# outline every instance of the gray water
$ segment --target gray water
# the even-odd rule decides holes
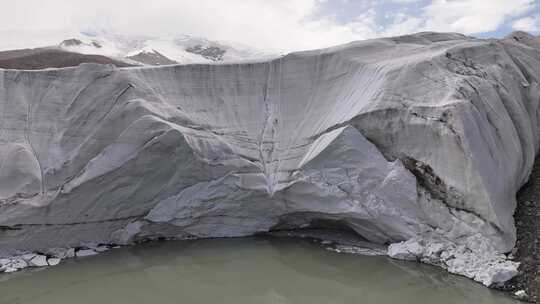
[[[437,268],[421,264],[395,261],[382,256],[362,256],[332,252],[307,240],[275,238],[244,238],[151,243],[114,250],[95,256],[68,261],[56,267],[28,270],[17,273],[0,275],[0,303],[73,304],[97,303],[132,304],[203,303],[259,304],[274,303],[304,303],[308,304],[355,303],[396,304],[415,303],[470,303],[479,304],[518,303],[503,294],[486,288],[465,278],[451,275]]]

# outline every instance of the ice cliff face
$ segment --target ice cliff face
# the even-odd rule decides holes
[[[416,35],[356,42],[335,48],[291,54],[268,62],[238,64],[170,66],[155,68],[118,68],[90,63],[73,68],[32,71],[0,70],[0,252],[9,252],[94,243],[125,243],[142,238],[242,236],[272,230],[316,226],[327,221],[350,227],[369,241],[388,244],[411,239],[434,239],[455,244],[460,250],[473,253],[508,252],[516,242],[512,216],[516,192],[528,177],[539,145],[540,51],[514,40],[479,40],[456,34],[421,33]],[[452,259],[427,246],[435,260]]]

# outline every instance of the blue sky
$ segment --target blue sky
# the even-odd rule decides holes
[[[150,0],[21,0],[13,1],[1,0],[3,9],[0,13],[0,49],[41,46],[45,44],[55,44],[67,37],[75,36],[83,30],[100,31],[129,35],[171,36],[189,34],[215,40],[233,41],[268,50],[290,51],[319,48],[358,40],[406,34],[422,31],[458,32],[477,37],[501,37],[514,30],[523,30],[540,35],[540,5],[534,0]]]
[[[515,30],[524,30],[534,34],[540,34],[540,4],[533,0],[517,1],[482,0],[478,1],[458,0],[445,0],[441,1],[425,0],[366,0],[362,1],[346,0],[321,1],[320,9],[315,18],[319,18],[323,16],[333,16],[338,23],[345,24],[356,21],[363,12],[371,10],[375,13],[376,24],[381,31],[390,26],[400,14],[412,18],[417,18],[422,22],[429,18],[426,13],[434,4],[438,4],[442,12],[446,8],[461,3],[463,8],[476,7],[480,10],[474,13],[480,18],[484,15],[494,14],[492,18],[486,17],[487,21],[492,23],[494,30],[485,30],[480,27],[477,31],[473,28],[465,33],[479,38],[502,37]],[[497,15],[502,15],[497,11],[497,7],[509,13],[499,19]],[[460,13],[456,8],[455,16],[449,17],[450,22],[460,17]],[[419,26],[418,30],[433,30],[428,27]],[[461,16],[466,16],[465,10]],[[447,30],[452,31],[450,25]],[[516,12],[512,13],[513,8]]]

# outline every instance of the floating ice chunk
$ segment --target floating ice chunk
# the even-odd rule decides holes
[[[417,260],[427,263],[441,266],[452,273],[462,275],[488,286],[493,284],[502,283],[509,280],[517,274],[519,263],[514,262],[506,259],[506,256],[496,253],[491,250],[485,251],[489,244],[481,246],[470,246],[474,249],[440,238],[428,238],[424,239],[413,239],[403,242],[391,244],[388,249],[388,255],[393,258],[403,260],[408,260],[412,261]]]
[[[514,293],[514,294],[517,298],[521,300],[525,300],[528,299],[528,296],[526,292],[524,291],[526,290],[519,290]]]
[[[510,261],[495,261],[483,269],[476,275],[475,280],[480,282],[486,286],[490,286],[493,284],[503,283],[509,280],[518,274],[519,263],[514,262]]]
[[[83,249],[76,251],[76,257],[81,257],[90,256],[98,254],[99,253],[92,249]]]
[[[408,260],[412,261],[420,259],[424,251],[423,247],[417,240],[411,240],[403,242],[392,244],[388,247],[388,255],[393,258],[403,260]]]
[[[95,248],[95,251],[98,252],[104,252],[110,250],[110,248],[106,246],[97,246],[99,247]]]
[[[48,256],[49,256],[61,259],[72,257],[74,256],[74,249],[70,248],[53,248],[46,250],[44,253]]]
[[[6,273],[10,273],[18,271],[19,269],[12,267],[7,267],[4,272]]]
[[[55,266],[59,264],[61,260],[60,258],[51,258],[47,259],[47,261],[48,265],[53,266]]]
[[[29,266],[38,267],[48,266],[47,259],[47,257],[43,255],[35,255],[29,262]]]
[[[67,250],[65,258],[71,258],[75,257],[75,249],[73,248],[71,248]]]

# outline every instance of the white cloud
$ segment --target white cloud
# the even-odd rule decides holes
[[[535,4],[534,0],[434,0],[422,8],[422,12],[419,16],[415,16],[401,13],[393,14],[394,18],[392,22],[386,26],[385,30],[377,34],[386,35],[399,35],[413,32],[422,31],[459,32],[466,34],[476,34],[494,31],[511,19],[524,14],[532,10]],[[523,19],[527,19],[520,23],[524,26],[526,22],[531,22],[527,17]],[[410,1],[408,0],[390,0],[393,1]]]
[[[392,21],[385,29],[383,33],[380,34],[383,36],[390,36],[403,35],[411,33],[420,31],[422,28],[424,22],[421,18],[402,13],[399,13],[394,16]]]
[[[390,0],[390,2],[401,4],[408,4],[418,2],[421,0]]]
[[[354,21],[343,23],[330,13],[321,10],[329,5],[339,6],[352,1],[342,0],[153,0],[24,0],[10,1],[4,0],[0,14],[0,48],[18,43],[22,46],[31,46],[30,39],[18,39],[14,32],[42,33],[39,38],[40,43],[46,40],[57,43],[45,33],[55,33],[54,40],[59,32],[72,33],[85,28],[102,28],[122,34],[165,35],[192,34],[210,39],[235,41],[261,48],[287,51],[325,47],[350,41],[392,35],[401,35],[423,30],[454,31],[472,34],[495,30],[502,24],[527,12],[534,6],[534,0],[433,0],[422,8],[420,16],[398,11],[390,12],[387,18],[383,18],[385,11],[376,11],[387,1],[404,4],[404,8],[419,4],[417,0],[381,0],[365,2],[370,8],[360,13]],[[12,38],[5,40],[2,31]]]
[[[50,0],[46,1],[36,0],[20,0],[3,3],[0,15],[0,27],[3,31],[18,30],[70,30],[97,26],[125,34],[165,35],[192,34],[212,39],[236,41],[263,48],[290,50],[316,48],[364,38],[347,26],[341,25],[330,17],[321,17],[314,20],[310,19],[320,7],[321,0],[203,0],[154,0],[150,1],[140,0]]]
[[[435,0],[424,8],[424,16],[426,20],[425,28],[429,30],[459,32],[467,34],[474,34],[493,31],[495,30],[510,18],[521,15],[533,9],[535,2],[534,0]]]
[[[536,16],[531,16],[527,17],[521,18],[513,22],[512,27],[513,29],[518,30],[530,32],[539,32],[540,30],[540,17]]]

